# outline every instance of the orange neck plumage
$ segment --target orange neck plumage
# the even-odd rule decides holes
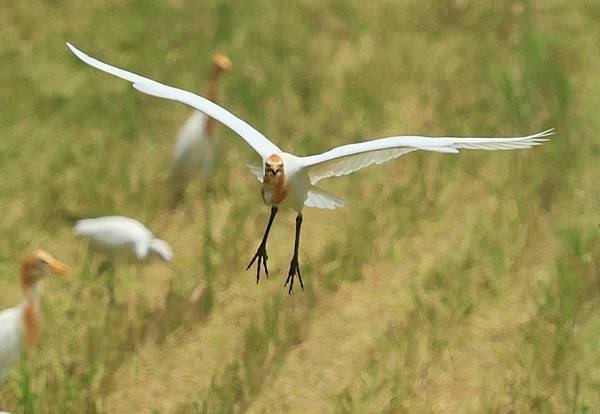
[[[39,310],[39,306],[36,300],[28,300],[25,304],[23,312],[23,322],[25,330],[25,340],[28,346],[33,347],[37,345],[39,339],[41,328],[41,314]]]
[[[41,325],[41,315],[39,309],[39,305],[36,293],[36,285],[37,281],[30,271],[32,265],[31,261],[25,260],[21,269],[21,279],[23,294],[23,309],[22,318],[25,334],[25,340],[28,346],[35,346],[37,343],[39,338]]]
[[[207,97],[210,101],[215,102],[217,98],[218,94],[218,82],[221,75],[223,71],[216,65],[211,77],[211,81],[208,92]],[[215,125],[215,119],[209,116],[205,126],[205,135],[209,140],[212,136],[214,131]]]
[[[220,77],[224,72],[228,71],[231,67],[231,63],[228,58],[224,55],[218,53],[213,56],[213,60],[214,66],[212,74],[209,88],[207,96],[209,100],[216,103],[216,101],[218,94],[218,84]],[[205,130],[205,134],[208,139],[211,139],[215,126],[215,121],[213,117],[209,117],[206,123]]]
[[[286,178],[285,174],[278,178],[265,176],[261,190],[262,197],[265,204],[270,205],[276,205],[280,204],[284,200],[287,195],[287,191],[285,183],[286,182]]]

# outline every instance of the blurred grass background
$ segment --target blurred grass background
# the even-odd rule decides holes
[[[19,413],[52,412],[122,413],[273,412],[593,412],[600,409],[600,327],[598,291],[600,284],[599,140],[600,126],[600,4],[595,1],[432,1],[258,0],[243,2],[170,0],[16,1],[0,5],[0,232],[0,309],[19,301],[18,265],[24,254],[39,246],[74,266],[70,282],[47,281],[43,299],[44,327],[41,345],[22,359],[0,391],[0,407]],[[292,153],[311,154],[345,143],[395,134],[488,136],[521,135],[556,126],[557,135],[543,147],[521,152],[463,152],[457,156],[421,152],[326,183],[327,188],[351,203],[337,212],[306,209],[301,256],[306,290],[289,296],[282,286],[293,247],[293,213],[278,216],[269,244],[271,279],[255,285],[253,273],[243,271],[258,244],[269,213],[260,200],[258,183],[244,166],[257,160],[234,133],[219,127],[219,153],[210,196],[203,196],[201,180],[190,188],[185,209],[168,211],[166,181],[175,133],[189,113],[189,108],[136,93],[129,85],[78,62],[63,45],[67,39],[91,55],[171,85],[204,92],[212,53],[222,50],[231,57],[235,70],[222,80],[221,103]],[[86,247],[72,237],[64,212],[90,216],[121,214],[138,218],[174,246],[179,274],[157,263],[137,277],[132,269],[120,268],[117,279],[118,306],[110,309],[102,280],[85,264]],[[195,303],[187,300],[198,283],[203,292]]]

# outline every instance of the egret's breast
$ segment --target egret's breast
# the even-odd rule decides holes
[[[264,182],[261,191],[262,197],[265,204],[270,205],[277,205],[283,202],[287,195],[287,191],[285,185],[285,179],[282,179],[275,183]]]
[[[272,189],[268,188],[269,189],[264,189],[262,192],[262,197],[265,204],[270,205],[271,205],[272,197]]]

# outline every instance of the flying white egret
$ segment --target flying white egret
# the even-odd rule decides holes
[[[24,340],[27,345],[35,346],[39,338],[41,323],[41,318],[39,306],[39,301],[36,291],[37,283],[41,280],[50,272],[62,276],[67,273],[67,266],[53,258],[50,254],[42,250],[38,250],[23,260],[20,276],[23,294],[22,299],[18,306],[0,311],[0,384],[4,381],[12,365],[19,355]]]
[[[199,173],[205,178],[212,172],[213,164],[215,143],[213,137],[215,123],[214,119],[199,111],[195,110],[179,131],[177,141],[172,156],[171,179],[174,192],[174,204],[176,205],[182,200],[188,181]],[[218,90],[218,83],[222,74],[230,70],[232,65],[229,59],[224,54],[216,53],[213,57],[213,68],[207,96],[212,101],[216,101]]]
[[[279,207],[290,207],[297,212],[294,251],[285,285],[289,284],[290,294],[297,275],[303,289],[298,257],[303,206],[330,209],[343,206],[346,202],[315,186],[319,181],[329,177],[346,175],[373,164],[380,164],[412,151],[421,150],[443,153],[458,153],[460,149],[508,150],[529,148],[541,144],[547,136],[554,134],[552,129],[528,136],[504,138],[487,138],[471,137],[467,138],[447,137],[395,136],[341,146],[318,155],[300,157],[285,152],[250,125],[225,109],[202,97],[187,91],[169,86],[107,64],[89,56],[67,43],[72,52],[84,62],[96,68],[131,82],[134,88],[149,95],[181,102],[214,118],[241,136],[261,157],[264,168],[254,168],[253,172],[262,183],[261,193],[264,203],[271,207],[271,214],[261,242],[247,269],[257,260],[257,284],[260,276],[261,261],[268,278],[266,245],[270,229]]]
[[[105,254],[111,263],[119,260],[134,263],[148,263],[155,257],[169,263],[173,258],[173,254],[168,242],[155,238],[151,231],[138,221],[127,217],[119,216],[108,216],[97,218],[83,219],[76,222],[73,228],[74,236],[89,240],[90,246],[95,250]],[[111,274],[108,281],[108,286],[111,302],[114,302],[114,273],[114,268],[111,268]]]

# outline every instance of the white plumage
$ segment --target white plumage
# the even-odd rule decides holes
[[[260,246],[249,267],[258,259],[257,282],[260,274],[261,260],[268,276],[267,267],[266,241],[273,220],[279,206],[289,206],[297,211],[295,248],[286,283],[290,282],[290,292],[293,285],[294,275],[298,275],[302,286],[298,261],[299,232],[302,221],[302,210],[304,206],[330,209],[344,205],[344,201],[314,186],[321,180],[328,177],[346,175],[373,164],[379,164],[416,150],[456,154],[461,149],[509,150],[530,148],[541,144],[554,131],[550,129],[536,134],[518,137],[502,138],[493,137],[487,138],[471,137],[467,138],[449,137],[434,138],[417,136],[395,136],[341,146],[318,155],[299,157],[285,152],[252,126],[211,101],[190,92],[163,84],[130,72],[114,67],[89,56],[67,43],[72,52],[80,59],[90,65],[108,73],[132,82],[135,89],[150,95],[181,102],[217,120],[241,136],[260,156],[264,169],[260,171],[252,170],[263,183],[262,194],[264,202],[272,207],[271,217]]]
[[[205,130],[208,118],[206,115],[198,111],[194,111],[185,123],[179,132],[177,142],[174,149],[172,157],[172,176],[184,185],[190,178],[199,173],[205,177],[211,172],[214,155],[214,144],[212,140],[206,139]]]
[[[91,247],[107,255],[112,259],[120,259],[132,262],[145,263],[156,257],[169,263],[173,258],[173,253],[168,243],[155,237],[144,225],[137,220],[121,216],[108,216],[103,217],[78,220],[73,229],[74,234],[80,238],[89,240]]]
[[[4,382],[13,364],[18,358],[22,344],[23,332],[23,312],[24,304],[22,303],[17,307],[11,308],[0,311],[0,384]]]

